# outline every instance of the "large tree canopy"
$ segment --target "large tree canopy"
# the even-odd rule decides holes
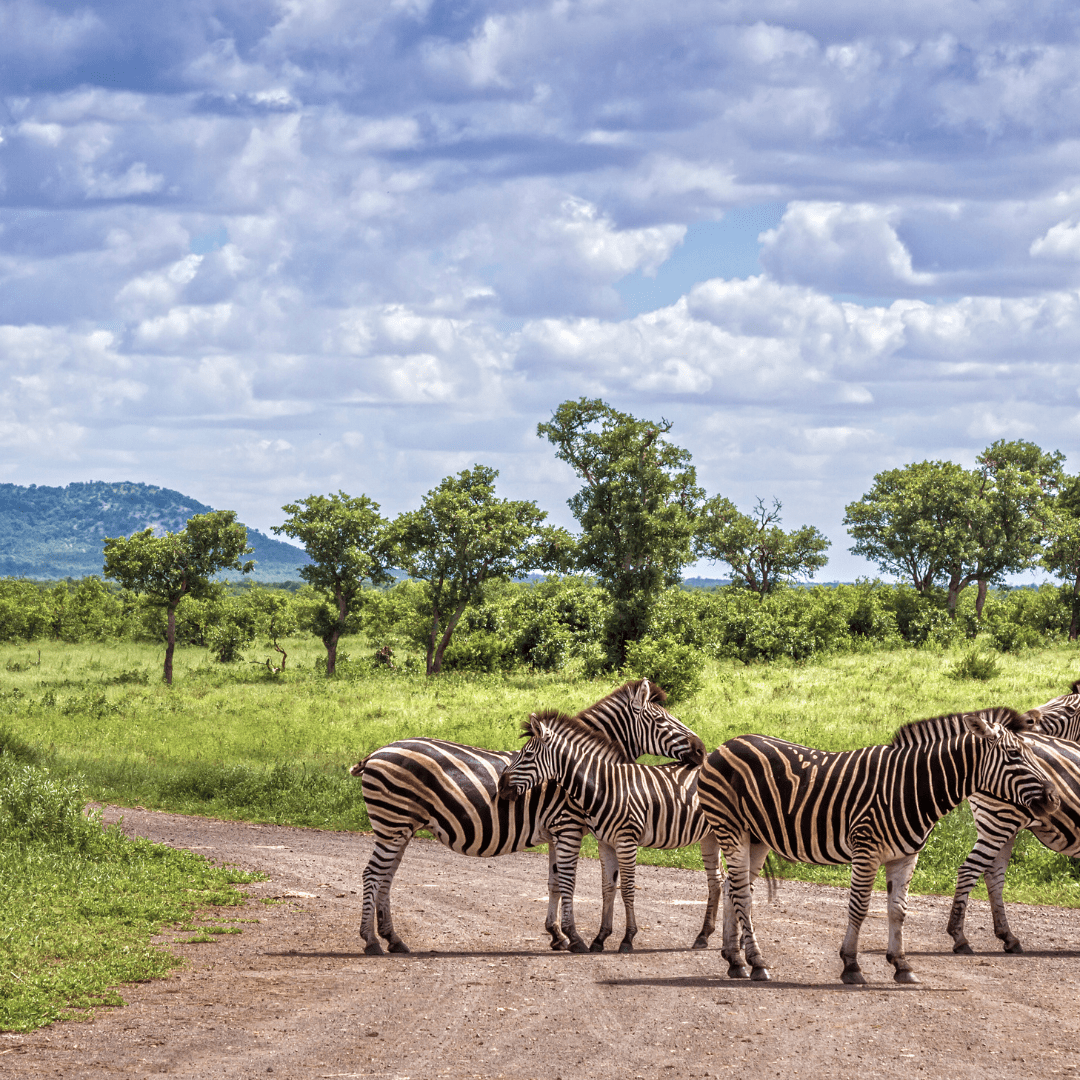
[[[395,521],[394,534],[400,545],[402,564],[410,576],[427,584],[431,610],[431,625],[427,650],[427,674],[440,672],[443,654],[466,607],[482,599],[485,583],[521,576],[533,570],[563,569],[572,553],[573,542],[566,530],[541,526],[547,514],[530,501],[515,501],[496,498],[494,488],[497,470],[480,465],[446,478],[424,497],[420,510],[404,513]]]
[[[725,562],[730,566],[734,580],[762,596],[771,591],[777,583],[796,577],[811,577],[828,562],[825,552],[832,544],[817,528],[805,525],[788,533],[780,528],[782,504],[774,498],[772,509],[768,509],[760,498],[752,515],[741,514],[729,499],[718,496],[705,503],[701,510],[694,544],[695,554],[706,559]]]
[[[143,594],[167,609],[167,644],[164,666],[164,680],[171,685],[175,644],[175,611],[184,596],[203,596],[209,593],[212,575],[229,568],[248,574],[254,566],[253,562],[240,563],[240,556],[251,553],[245,526],[237,522],[234,511],[215,511],[191,517],[183,530],[155,538],[152,527],[128,537],[107,538],[104,542],[104,576],[139,594]]]
[[[977,608],[980,613],[987,586],[1036,563],[1045,532],[1049,503],[1059,481],[1062,454],[1046,454],[1032,442],[999,440],[978,456],[976,469],[970,470],[951,462],[926,461],[879,473],[870,492],[846,507],[845,524],[856,543],[850,550],[873,560],[883,571],[911,580],[917,591],[924,592],[941,579],[947,585],[949,610],[954,612],[960,592],[974,581],[980,585]]]
[[[1080,629],[1080,475],[1064,480],[1047,528],[1048,540],[1042,559],[1043,566],[1052,573],[1070,582],[1072,586],[1072,606],[1069,635],[1069,640],[1077,640]]]
[[[608,663],[615,668],[623,664],[627,642],[638,640],[649,626],[656,597],[663,588],[678,583],[682,569],[691,559],[697,507],[704,497],[688,452],[666,440],[672,424],[664,419],[658,423],[622,413],[597,398],[563,402],[554,413],[551,422],[538,424],[538,434],[554,444],[557,456],[569,464],[586,485],[567,502],[582,529],[577,555],[579,567],[596,575],[613,599],[612,616],[606,636]]]
[[[319,609],[315,628],[327,650],[326,674],[330,678],[335,673],[337,644],[344,632],[350,608],[367,580],[373,585],[388,584],[393,580],[391,569],[396,559],[396,549],[389,532],[389,524],[379,513],[379,505],[366,496],[351,497],[340,491],[337,495],[312,495],[296,504],[287,504],[282,508],[289,516],[283,525],[273,527],[273,531],[300,540],[313,563],[300,569],[301,577],[326,594],[332,603]]]

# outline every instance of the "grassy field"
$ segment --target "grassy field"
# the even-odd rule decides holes
[[[53,774],[78,780],[89,799],[190,813],[331,828],[367,828],[359,784],[346,776],[346,767],[380,745],[411,735],[429,735],[495,748],[516,747],[518,724],[533,710],[552,707],[574,712],[609,692],[620,680],[588,681],[572,674],[444,675],[436,679],[345,664],[339,677],[328,681],[315,668],[325,650],[314,638],[288,642],[289,669],[276,677],[255,663],[224,665],[212,662],[205,650],[177,650],[175,685],[161,684],[161,648],[144,645],[74,645],[43,643],[39,646],[0,646],[0,724],[39,748]],[[1001,673],[988,683],[951,678],[962,653],[909,650],[838,656],[805,664],[711,665],[702,691],[673,710],[712,746],[740,733],[763,732],[832,751],[888,741],[898,725],[923,717],[998,704],[1025,709],[1066,692],[1080,673],[1078,649],[1064,646],[996,657]],[[1025,833],[1008,874],[1007,899],[1080,906],[1080,874],[1074,861],[1051,853]],[[912,883],[915,891],[951,893],[957,869],[975,839],[969,813],[963,807],[939,824]],[[785,875],[838,884],[847,883],[847,868],[784,867]],[[696,852],[642,852],[642,860],[679,865],[701,865]],[[353,638],[348,641],[355,656],[365,652]]]

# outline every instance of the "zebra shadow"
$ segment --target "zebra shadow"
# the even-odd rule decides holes
[[[847,993],[877,992],[900,993],[967,993],[967,987],[947,988],[935,987],[922,984],[902,985],[889,982],[872,982],[862,985],[848,985],[837,982],[802,982],[775,980],[760,984],[749,980],[734,980],[724,977],[676,976],[672,977],[644,977],[597,980],[597,984],[614,988],[627,987],[661,987],[669,989],[703,989],[735,992],[758,993],[763,990],[828,991]]]
[[[1027,958],[1050,958],[1073,959],[1080,958],[1080,949],[1025,948],[1023,953],[1008,953],[999,947],[988,946],[981,949],[973,949],[972,955],[980,957],[1013,960],[1021,963]],[[920,950],[906,949],[907,956],[944,957],[956,956],[948,946],[938,950],[926,949]]]
[[[289,949],[275,952],[265,952],[265,956],[279,958],[291,958],[356,960],[357,959],[373,961],[411,957],[422,959],[440,959],[529,958],[549,957],[553,955],[553,950],[448,950],[444,949],[426,950],[414,950],[407,954],[401,953],[370,956],[363,951],[339,950],[315,950]]]

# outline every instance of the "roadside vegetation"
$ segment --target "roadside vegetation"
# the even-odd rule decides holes
[[[231,884],[253,880],[253,875],[214,867],[200,856],[142,840],[130,840],[115,827],[103,828],[99,814],[84,814],[86,786],[62,768],[46,767],[49,755],[0,724],[0,1031],[27,1031],[63,1018],[78,1019],[96,1006],[123,1004],[116,985],[160,977],[183,961],[149,939],[165,926],[188,922],[201,908],[242,903],[243,897]]]

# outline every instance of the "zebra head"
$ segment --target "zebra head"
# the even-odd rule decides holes
[[[644,754],[673,758],[685,764],[700,766],[706,757],[704,743],[696,734],[666,709],[666,695],[660,687],[645,678],[627,683],[580,713],[577,718],[594,729],[602,731],[608,738],[622,748],[629,763]]]
[[[1073,741],[1080,741],[1080,679],[1072,684],[1071,693],[1060,696],[1032,710],[1031,714],[1039,713],[1038,729],[1039,733]]]
[[[533,713],[522,726],[522,736],[528,740],[500,775],[498,786],[498,798],[514,801],[523,795],[530,788],[546,780],[556,778],[559,771],[555,751],[556,736],[553,727]]]
[[[989,744],[989,752],[984,755],[979,767],[977,790],[1025,809],[1035,817],[1048,822],[1049,817],[1060,805],[1060,798],[1055,785],[1043,768],[1027,740],[1022,736],[998,723],[987,719],[985,713],[967,713],[962,716],[967,730]]]

